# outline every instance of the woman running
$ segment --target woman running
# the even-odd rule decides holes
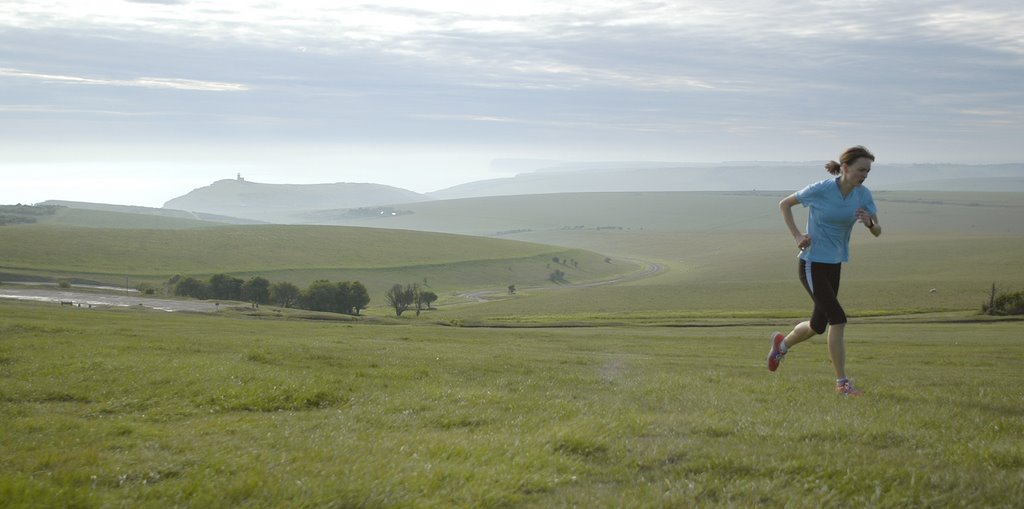
[[[801,282],[813,300],[814,305],[810,320],[799,323],[787,336],[777,332],[772,334],[770,351],[767,358],[769,371],[775,371],[791,347],[828,330],[827,343],[836,376],[836,392],[844,396],[861,396],[861,391],[853,387],[845,372],[845,354],[844,335],[847,317],[837,298],[840,281],[841,263],[848,261],[850,236],[854,225],[860,221],[877,238],[881,233],[876,207],[870,191],[863,186],[875,158],[863,145],[848,148],[841,156],[840,162],[830,161],[824,168],[835,177],[812,184],[782,200],[779,205],[784,220],[799,249],[799,276]],[[798,203],[810,209],[805,233],[801,233],[795,223],[792,208]]]

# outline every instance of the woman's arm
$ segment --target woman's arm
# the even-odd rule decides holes
[[[808,235],[802,234],[796,225],[792,210],[792,207],[800,203],[795,193],[781,200],[779,205],[784,221],[796,243],[799,249],[803,250],[810,246],[811,239]]]

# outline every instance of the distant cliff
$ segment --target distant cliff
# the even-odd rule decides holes
[[[235,179],[216,181],[209,186],[199,188],[165,203],[164,208],[208,213],[278,223],[292,223],[303,222],[301,216],[311,211],[330,209],[344,209],[426,201],[428,197],[408,190],[384,185],[363,183],[302,184],[264,184]]]

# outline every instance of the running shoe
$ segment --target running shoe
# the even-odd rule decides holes
[[[780,345],[786,337],[779,332],[774,332],[771,337],[771,348],[767,358],[768,370],[773,372],[777,369],[780,363],[784,358],[785,354],[780,349]]]
[[[855,388],[849,380],[843,380],[836,383],[836,393],[845,397],[858,397],[864,394],[860,390]]]

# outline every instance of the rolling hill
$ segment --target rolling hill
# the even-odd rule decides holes
[[[602,279],[636,270],[636,265],[625,261],[612,263],[603,255],[583,250],[509,240],[402,230],[325,226],[256,225],[177,229],[131,229],[32,224],[0,227],[0,276],[6,273],[6,279],[24,280],[28,276],[53,280],[65,278],[124,286],[126,280],[158,287],[174,274],[204,277],[221,272],[247,278],[258,275],[274,281],[288,281],[303,287],[316,280],[359,280],[369,288],[375,299],[380,299],[385,289],[396,283],[420,283],[438,292],[548,284],[553,259],[574,261],[573,265],[559,265],[572,282]]]
[[[200,212],[193,212],[171,209],[57,200],[50,200],[39,205],[58,207],[55,213],[43,218],[42,222],[74,226],[110,227],[115,228],[145,228],[172,229],[210,226],[220,224],[260,224],[260,221],[232,217]]]
[[[765,162],[728,163],[705,165],[674,163],[566,163],[513,161],[501,167],[532,169],[512,177],[472,182],[426,194],[375,184],[334,184],[292,185],[255,183],[242,180],[222,180],[167,202],[164,207],[211,215],[241,218],[253,221],[287,224],[336,224],[340,222],[387,218],[415,213],[410,204],[457,199],[552,194],[635,192],[709,192],[794,191],[817,179],[828,178],[820,162],[771,163]],[[875,192],[900,190],[1014,192],[1024,191],[1024,164],[978,165],[924,164],[906,165],[877,163],[868,183]],[[545,163],[553,166],[536,169]]]
[[[278,223],[293,223],[295,214],[321,209],[352,208],[422,201],[429,198],[408,190],[376,184],[345,183],[301,185],[256,183],[238,179],[234,180],[224,179],[166,202],[164,208],[176,209],[250,219],[258,221]]]
[[[797,190],[817,178],[828,178],[823,169],[824,161],[807,162],[744,162],[713,164],[656,163],[564,163],[520,173],[513,177],[472,182],[426,194],[433,199],[447,199],[492,196],[556,193],[646,191],[718,191]],[[880,162],[875,164],[869,182],[872,190],[931,190],[1024,191],[1024,164],[976,165],[932,164],[890,164]],[[964,180],[972,184],[963,188]]]

